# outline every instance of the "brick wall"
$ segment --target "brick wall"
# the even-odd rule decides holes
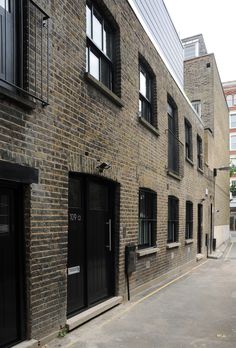
[[[207,253],[204,244],[205,233],[209,232],[208,210],[213,198],[212,174],[205,166],[204,173],[197,170],[196,138],[198,133],[204,140],[204,125],[194,112],[171,76],[128,4],[124,1],[98,1],[103,10],[107,7],[107,12],[119,29],[120,63],[120,85],[118,94],[124,106],[120,106],[93,84],[85,78],[86,57],[85,10],[85,0],[81,0],[79,5],[73,0],[63,1],[54,0],[50,1],[35,1],[51,16],[50,53],[51,62],[50,71],[50,106],[43,108],[39,103],[34,110],[29,111],[10,100],[3,98],[0,102],[1,131],[0,136],[0,159],[34,167],[39,169],[39,183],[27,187],[25,235],[26,235],[26,265],[28,320],[28,337],[39,339],[59,329],[66,321],[68,201],[68,175],[70,171],[104,176],[120,184],[119,196],[120,200],[118,228],[116,251],[116,293],[125,295],[124,248],[129,241],[137,244],[138,228],[138,197],[139,187],[149,188],[157,192],[157,246],[161,249],[157,253],[137,259],[137,270],[131,277],[131,290],[157,277],[195,261],[197,249],[197,205],[204,199],[203,253]],[[180,141],[184,144],[184,117],[191,122],[193,129],[193,165],[184,160],[184,178],[180,180],[167,175],[168,134],[167,101],[168,94],[173,98],[178,108],[179,132]],[[158,136],[140,122],[138,117],[139,83],[139,54],[149,63],[156,77],[156,100]],[[166,250],[167,234],[167,213],[168,195],[174,195],[179,198],[180,215],[179,226],[180,247],[170,250]],[[194,242],[188,246],[185,245],[185,200],[192,200],[194,209]],[[96,168],[99,160],[111,163],[112,168],[100,175]],[[203,88],[205,93],[213,93],[203,82],[197,88]],[[210,103],[205,105],[207,115],[213,110]],[[208,186],[210,194],[205,198],[205,190]]]

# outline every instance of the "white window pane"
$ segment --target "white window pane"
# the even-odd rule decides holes
[[[236,157],[230,157],[230,164],[236,167]]]
[[[232,128],[236,128],[236,114],[231,114],[230,117],[230,127]]]
[[[90,74],[93,76],[98,80],[99,80],[99,58],[95,55],[94,54],[94,53],[90,51]]]
[[[236,136],[231,136],[231,148],[232,150],[236,150]]]
[[[228,106],[231,107],[232,105],[232,95],[229,95],[226,97]]]
[[[147,95],[147,91],[146,80],[146,76],[142,73],[144,72],[140,71],[140,93],[144,96],[146,97]]]
[[[87,5],[86,8],[86,32],[89,37],[91,37],[91,11],[89,7]]]
[[[105,29],[103,31],[103,50],[106,55],[111,58],[112,54],[111,49],[111,36],[109,32]]]
[[[93,40],[100,49],[102,49],[102,25],[98,19],[94,14],[93,17]]]
[[[9,0],[0,0],[0,7],[2,7],[8,11],[9,9]]]
[[[236,105],[236,94],[234,94],[234,105]]]

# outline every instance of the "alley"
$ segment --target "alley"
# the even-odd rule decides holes
[[[151,289],[150,292],[143,293],[141,297],[135,299],[108,312],[60,339],[55,340],[49,347],[54,348],[60,347],[67,348],[137,348],[141,347],[160,348],[180,348],[199,347],[214,348],[218,347],[225,348],[236,348],[236,342],[236,257],[236,235],[221,260],[209,260],[178,279],[167,286],[157,289]]]

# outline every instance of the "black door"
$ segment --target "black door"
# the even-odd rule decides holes
[[[69,222],[68,245],[68,315],[72,315],[109,297],[114,294],[113,249],[113,213],[112,209],[113,201],[113,186],[109,183],[89,177],[81,176],[71,176],[69,182]]]
[[[17,342],[24,340],[24,320],[23,313],[24,313],[23,300],[23,241],[21,225],[20,212],[22,206],[20,190],[18,188],[0,184],[0,270],[1,268],[0,277],[0,347],[3,348],[10,347]]]
[[[198,227],[197,244],[197,253],[201,253],[202,251],[202,228],[203,212],[203,208],[202,204],[198,204]]]

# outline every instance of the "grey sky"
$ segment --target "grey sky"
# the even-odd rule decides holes
[[[236,0],[164,0],[164,1],[172,19],[180,38],[183,38],[197,34],[203,34],[205,42],[207,47],[208,53],[214,53],[215,55],[222,82],[236,80],[236,8]]]

